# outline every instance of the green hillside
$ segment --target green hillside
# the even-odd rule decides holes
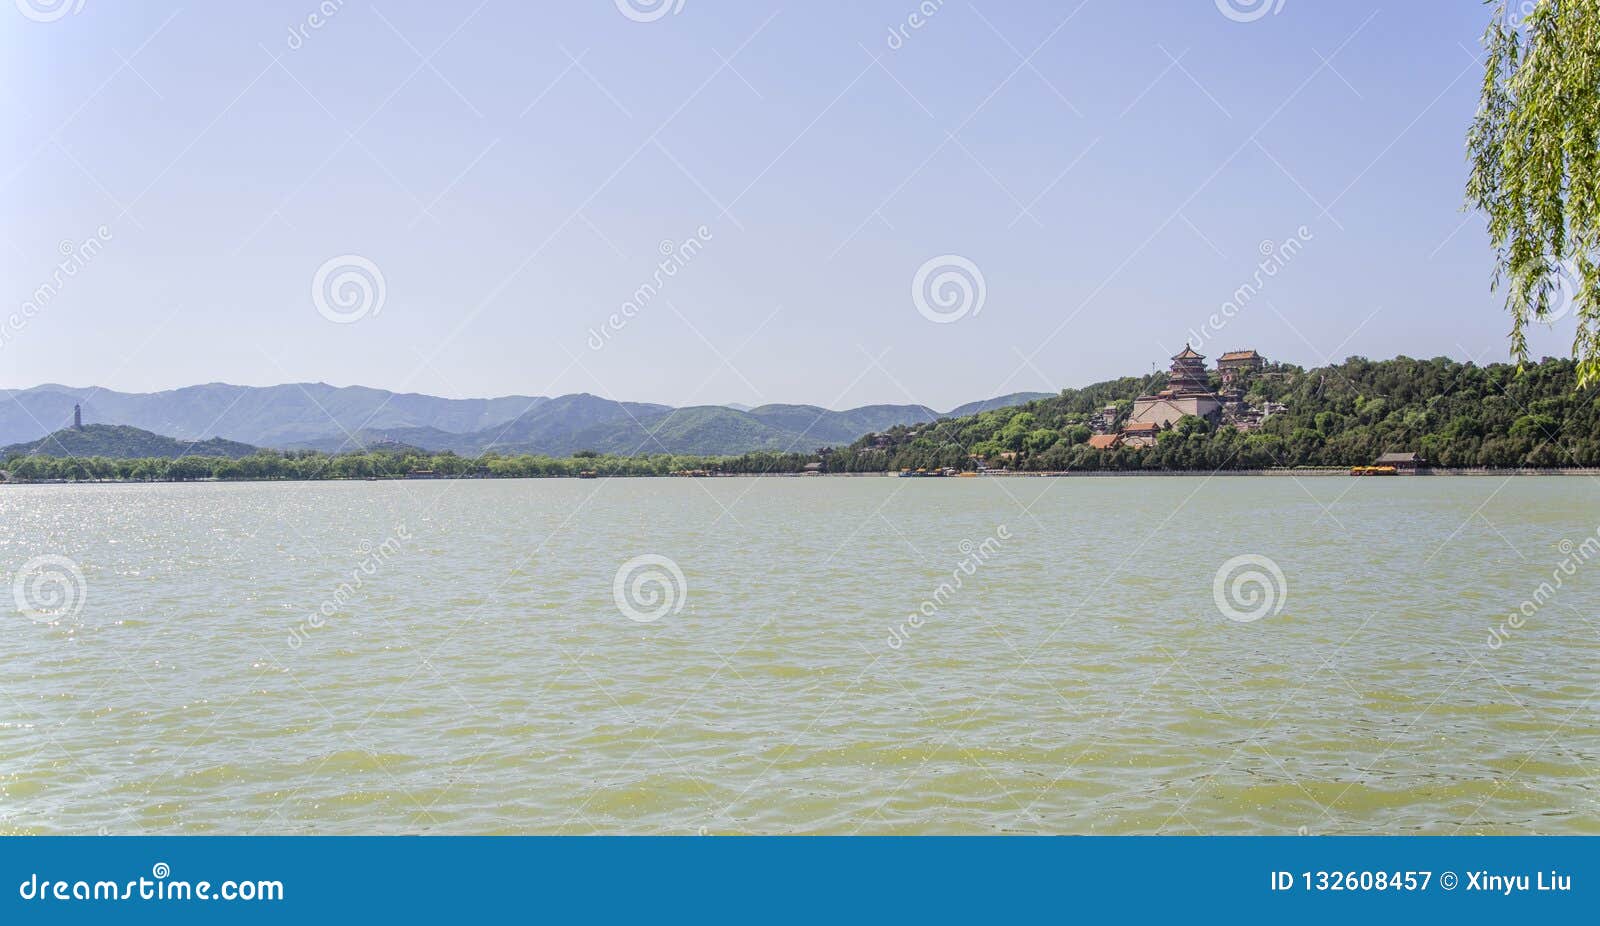
[[[968,403],[950,411],[943,417],[963,417],[998,408],[1021,405],[1031,401],[1050,397],[1051,393],[1031,392],[1018,392],[984,400]]]
[[[1096,450],[1088,446],[1090,416],[1109,403],[1129,404],[1135,396],[1162,387],[1166,374],[1105,382],[1022,405],[919,426],[899,427],[859,440],[829,461],[830,469],[862,471],[944,466],[970,467],[973,454],[1021,469],[1180,469],[1201,470],[1370,464],[1383,452],[1417,451],[1437,466],[1535,467],[1600,466],[1600,386],[1577,390],[1574,362],[1550,358],[1521,370],[1505,363],[1481,367],[1444,358],[1423,360],[1401,357],[1380,362],[1354,357],[1341,364],[1307,370],[1291,365],[1275,364],[1246,382],[1247,403],[1281,402],[1287,408],[1250,433],[1192,418],[1182,420],[1149,449]]]
[[[194,442],[177,440],[130,426],[91,424],[79,429],[65,428],[38,440],[0,448],[0,459],[21,456],[41,455],[55,457],[101,457],[121,459],[162,458],[171,459],[186,456],[240,458],[256,452],[257,448],[238,442],[217,438]]]
[[[810,453],[819,447],[847,445],[865,433],[935,421],[940,413],[921,405],[875,405],[837,411],[809,405],[770,404],[744,410],[723,406],[694,406],[678,408],[638,403],[621,403],[582,394],[552,399],[506,426],[486,429],[443,444],[459,453],[475,455],[491,449],[503,453],[535,453],[561,457],[582,450],[621,455],[666,453],[705,456],[721,456],[755,452]],[[1030,393],[994,398],[967,407],[989,407],[1014,400],[1023,401],[1039,394]]]
[[[570,438],[568,446],[557,449],[557,455],[583,449],[618,455],[632,455],[638,453],[665,453],[707,455],[732,455],[746,452],[791,450],[808,453],[824,441],[812,435],[773,427],[752,414],[718,406],[700,406],[676,409],[631,420],[613,422],[575,434]]]
[[[901,424],[908,425],[935,420],[940,414],[924,405],[874,405],[839,411],[834,411],[811,405],[792,405],[768,404],[751,409],[748,414],[770,427],[796,437],[805,436],[799,446],[808,449],[817,446],[850,442],[865,433]]]
[[[491,450],[502,453],[535,453],[561,457],[583,450],[622,455],[661,453],[720,456],[762,451],[810,451],[823,446],[849,443],[864,432],[897,424],[930,421],[938,415],[923,406],[868,406],[839,412],[806,405],[767,405],[747,410],[718,406],[673,407],[640,403],[622,403],[585,394],[554,398],[506,425],[487,428],[434,445],[472,456]]]

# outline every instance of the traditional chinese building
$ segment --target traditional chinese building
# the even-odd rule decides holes
[[[1129,429],[1136,425],[1153,424],[1165,429],[1184,416],[1200,417],[1215,423],[1220,417],[1223,402],[1220,397],[1210,389],[1204,356],[1199,354],[1186,344],[1182,352],[1172,358],[1167,387],[1154,394],[1141,396],[1135,399],[1133,410],[1123,430],[1125,438]]]
[[[1118,436],[1120,445],[1135,448],[1151,447],[1155,445],[1160,433],[1166,427],[1161,424],[1151,422],[1149,423],[1130,423],[1124,426]]]
[[[1377,461],[1377,465],[1394,467],[1397,471],[1405,473],[1414,473],[1421,469],[1427,468],[1428,464],[1418,452],[1389,452],[1381,455]]]
[[[1228,351],[1218,358],[1218,368],[1224,387],[1229,387],[1246,374],[1259,371],[1264,365],[1265,359],[1254,350]]]
[[[1119,412],[1117,406],[1112,403],[1103,407],[1100,412],[1090,418],[1089,425],[1094,433],[1098,435],[1111,434],[1115,432]]]
[[[1209,379],[1206,368],[1204,356],[1195,351],[1186,343],[1183,351],[1173,357],[1168,380],[1168,389],[1180,394],[1199,392],[1209,392]]]

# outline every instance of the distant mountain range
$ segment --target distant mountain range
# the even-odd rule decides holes
[[[98,388],[78,388],[49,384],[22,390],[0,390],[0,445],[35,440],[71,423],[74,404],[82,404],[84,423],[125,424],[186,441],[220,436],[260,446],[284,447],[368,428],[432,427],[447,432],[466,432],[510,420],[546,400],[541,397],[511,396],[489,399],[451,399],[359,387],[336,387],[323,383],[252,387],[215,383],[153,393],[124,393]]]
[[[877,405],[837,411],[806,405],[674,407],[648,403],[620,402],[587,394],[546,397],[512,396],[484,399],[457,399],[315,383],[261,387],[209,384],[155,393],[128,393],[50,384],[22,390],[0,390],[0,445],[7,451],[86,455],[99,452],[72,450],[74,438],[43,439],[71,422],[74,404],[81,404],[85,425],[122,425],[169,437],[177,445],[225,437],[213,455],[241,456],[224,448],[312,449],[335,452],[399,445],[477,455],[489,450],[566,456],[582,449],[614,454],[663,453],[716,455],[765,450],[808,452],[823,445],[847,444],[867,433],[1020,404],[1049,394],[1017,393],[964,405],[943,414],[921,405]],[[166,452],[112,454],[106,456],[166,456]],[[136,443],[125,434],[119,439],[133,447]]]

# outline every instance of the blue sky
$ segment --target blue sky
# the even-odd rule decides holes
[[[581,392],[676,404],[803,402],[839,407],[911,400],[942,408],[1006,391],[1055,389],[1148,370],[1199,330],[1208,355],[1241,346],[1309,366],[1351,355],[1506,359],[1506,328],[1481,221],[1462,211],[1463,137],[1477,102],[1479,38],[1490,9],[1473,2],[1327,3],[1237,0],[928,3],[894,2],[722,2],[452,3],[348,0],[310,26],[315,3],[190,4],[23,1],[0,12],[4,46],[1,264],[9,315],[33,299],[37,309],[0,337],[0,385],[58,382],[144,391],[204,382],[324,381],[457,396]],[[982,300],[944,310],[912,295],[920,267],[949,255],[982,275]],[[382,301],[316,305],[318,269],[353,257],[382,276]],[[1533,336],[1535,354],[1566,355],[1571,321]],[[98,235],[101,245],[62,277],[63,253]],[[692,246],[663,273],[662,250]],[[1219,333],[1206,320],[1235,301]]]

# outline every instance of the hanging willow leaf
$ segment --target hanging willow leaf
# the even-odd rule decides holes
[[[1511,352],[1520,363],[1528,362],[1526,327],[1530,320],[1553,320],[1569,313],[1577,320],[1572,353],[1578,364],[1579,387],[1600,380],[1600,266],[1596,258],[1600,243],[1600,0],[1510,0],[1493,0],[1497,13],[1482,37],[1487,53],[1480,105],[1467,137],[1470,172],[1466,190],[1468,204],[1484,212],[1496,255],[1493,288],[1504,291],[1511,323]],[[1507,15],[1527,9],[1519,23]]]

